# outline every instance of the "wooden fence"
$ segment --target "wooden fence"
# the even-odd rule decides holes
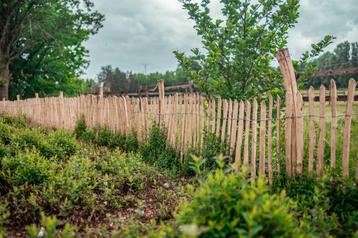
[[[11,101],[2,101],[0,111],[13,115],[25,115],[34,122],[50,127],[72,130],[80,116],[84,114],[88,127],[93,128],[99,125],[106,125],[110,130],[124,134],[135,133],[140,141],[146,141],[151,125],[158,124],[166,128],[168,139],[172,146],[176,148],[181,157],[192,147],[200,149],[205,142],[204,131],[206,130],[214,134],[228,145],[236,168],[249,167],[252,178],[263,173],[272,181],[274,172],[280,172],[283,168],[288,175],[308,173],[323,176],[325,168],[338,169],[344,177],[355,176],[358,180],[358,163],[356,154],[352,156],[351,141],[351,133],[352,119],[355,114],[353,106],[356,81],[349,81],[348,100],[345,105],[345,112],[341,113],[337,111],[336,89],[335,82],[331,81],[330,91],[331,99],[328,106],[324,85],[320,89],[320,104],[314,102],[314,92],[312,88],[308,91],[309,101],[305,103],[295,84],[294,74],[288,51],[281,51],[277,55],[286,84],[285,108],[281,108],[282,103],[280,97],[274,98],[270,95],[268,100],[259,102],[255,99],[248,101],[229,100],[218,98],[210,99],[198,94],[188,94],[169,96],[165,96],[163,81],[158,83],[159,97],[151,98],[108,97],[92,95],[65,99],[62,94],[58,97],[44,98],[37,97],[32,99]],[[338,122],[340,118],[344,119],[343,131],[339,131]],[[337,151],[337,138],[342,138],[343,145]],[[329,142],[325,137],[329,125]],[[325,154],[329,154],[329,161],[325,161]]]

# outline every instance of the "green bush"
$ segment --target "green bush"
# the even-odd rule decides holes
[[[78,148],[78,146],[77,142],[73,136],[69,133],[63,130],[56,130],[58,131],[51,132],[49,135],[49,144],[53,151],[54,156],[55,156],[60,159],[65,159],[70,157],[75,154]]]
[[[167,134],[165,130],[158,126],[154,126],[150,128],[148,141],[144,144],[140,150],[142,156],[145,161],[156,166],[157,167],[162,169],[166,169],[178,172],[180,169],[180,162],[177,155],[175,149],[171,146],[167,140],[166,134]]]
[[[84,115],[81,115],[79,119],[77,120],[74,131],[73,132],[76,138],[79,139],[84,139],[84,135],[87,131],[87,126],[86,121]]]
[[[318,236],[324,237],[329,235],[337,237],[352,237],[357,230],[358,224],[358,191],[355,185],[346,181],[342,180],[338,177],[325,177],[320,179],[306,175],[304,176],[296,177],[276,176],[272,188],[274,192],[280,191],[281,189],[285,189],[289,197],[297,201],[298,206],[297,213],[298,219],[310,224],[309,229],[315,233]]]
[[[0,145],[0,161],[1,163],[1,158],[5,157],[9,155],[10,155],[11,151],[9,147],[10,146],[8,146],[1,144]],[[1,169],[1,165],[0,167]]]
[[[79,139],[96,144],[96,145],[106,147],[113,149],[115,148],[119,148],[123,151],[128,152],[133,152],[138,150],[139,146],[138,141],[134,132],[130,133],[127,137],[118,133],[112,132],[106,127],[98,126],[94,131],[88,130],[86,124],[85,119],[82,115],[77,122],[74,132],[74,134],[78,140]]]
[[[23,152],[18,152],[15,157],[7,157],[3,158],[1,162],[2,166],[1,170],[1,174],[3,178],[8,184],[12,186],[26,184],[32,184],[36,185],[41,184],[47,182],[54,172],[54,164],[50,161],[41,156],[38,152],[27,151]]]
[[[138,151],[139,147],[139,143],[137,138],[135,132],[130,133],[127,137],[126,136],[125,146],[124,150],[128,152],[134,152]]]
[[[111,178],[111,183],[115,186],[115,190],[124,193],[128,191],[135,192],[143,189],[146,184],[153,182],[154,176],[158,174],[154,169],[144,163],[141,159],[139,155],[130,154],[130,155],[124,153],[119,151],[117,151],[112,154],[104,157],[100,160],[96,161],[95,166],[98,171],[102,174]]]
[[[47,217],[43,214],[41,214],[41,225],[42,229],[34,225],[27,227],[27,231],[28,235],[29,238],[36,238],[40,237],[53,238],[59,237],[64,238],[71,238],[75,237],[77,229],[77,228],[73,227],[68,224],[65,224],[62,230],[58,230],[58,228],[60,224],[58,220],[54,217]]]
[[[207,173],[216,169],[219,168],[219,161],[217,161],[217,156],[222,155],[227,156],[225,161],[228,166],[230,163],[229,148],[226,143],[222,142],[221,138],[217,137],[216,133],[209,132],[205,130],[204,138],[204,142],[202,147],[200,151],[196,150],[195,148],[191,148],[186,154],[184,158],[183,170],[185,175],[195,175],[197,171],[195,171],[194,166],[195,161],[193,161],[193,156],[201,157],[200,165],[199,169],[205,173]]]
[[[111,131],[106,127],[100,127],[95,130],[95,136],[94,143],[99,146],[101,146],[113,148],[117,146],[117,145],[121,142],[118,141],[123,139],[119,137],[115,137]],[[124,143],[124,138],[123,140],[121,143],[125,144]]]
[[[10,126],[1,122],[0,123],[0,143],[7,145],[11,143],[11,136],[14,131],[14,129]]]
[[[299,225],[290,211],[295,208],[294,203],[286,197],[284,192],[277,194],[270,194],[270,191],[264,180],[260,178],[250,184],[244,176],[237,174],[226,174],[221,170],[217,170],[208,176],[205,181],[201,181],[201,186],[195,191],[193,200],[184,204],[177,217],[178,224],[194,227],[201,233],[200,237],[296,237],[304,235],[299,229]]]
[[[56,153],[49,143],[46,136],[38,130],[34,129],[26,129],[19,131],[12,136],[12,142],[11,140],[12,146],[16,149],[24,150],[28,149],[30,150],[34,148],[41,153],[44,157],[48,158],[52,158]]]
[[[2,238],[6,237],[5,231],[4,227],[5,227],[6,220],[8,219],[9,215],[9,213],[7,205],[5,204],[0,203],[0,238]]]
[[[12,117],[14,116],[4,115],[0,115],[0,122],[4,123],[5,124],[18,129],[22,129],[27,127],[28,123],[25,117],[24,116]]]

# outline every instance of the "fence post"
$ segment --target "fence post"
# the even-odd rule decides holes
[[[1,111],[3,113],[5,113],[6,111],[5,106],[6,108],[6,99],[4,96],[2,99],[3,105],[3,107]],[[7,112],[7,113],[8,113],[9,112]]]
[[[21,105],[20,99],[20,95],[16,95],[16,106],[17,116],[18,116],[22,114],[22,109],[20,105]]]
[[[297,138],[299,134],[297,130],[297,115],[298,109],[297,98],[298,92],[296,78],[295,73],[290,55],[288,48],[280,50],[276,53],[276,57],[280,66],[281,71],[283,75],[285,85],[286,93],[286,99],[287,105],[292,105],[292,108],[286,112],[286,117],[287,119],[291,118],[291,125],[287,126],[285,133],[290,135],[291,139],[291,142],[286,144],[286,151],[290,151],[290,155],[286,159],[286,165],[288,164],[288,167],[286,166],[286,169],[289,176],[292,176],[294,171],[294,164],[297,160]]]
[[[342,168],[343,176],[345,177],[349,177],[349,163],[350,145],[351,131],[352,117],[353,109],[354,95],[356,86],[356,82],[353,79],[349,80],[348,91],[347,103],[345,121],[343,135],[343,151],[342,164]]]
[[[103,85],[101,85],[99,90],[99,94],[100,98],[103,98],[104,92],[104,90]]]
[[[191,95],[194,91],[194,83],[191,79],[191,81],[189,81],[189,92]]]
[[[60,123],[59,127],[61,128],[65,128],[65,116],[64,118],[65,111],[64,98],[63,91],[60,91],[60,96],[59,94],[60,100],[60,108],[59,112],[60,116],[59,114]]]
[[[157,84],[159,93],[159,126],[160,124],[162,111],[163,111],[164,104],[165,90],[164,82],[163,80],[159,80],[158,82],[157,80]]]

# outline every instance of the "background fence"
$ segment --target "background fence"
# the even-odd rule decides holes
[[[45,126],[73,130],[77,121],[83,114],[89,127],[93,128],[99,125],[106,125],[112,131],[124,134],[135,133],[140,141],[145,141],[148,137],[149,130],[154,124],[158,124],[166,128],[168,139],[182,158],[188,149],[194,147],[200,149],[205,141],[204,135],[206,130],[214,134],[227,144],[237,169],[244,166],[250,168],[252,178],[260,174],[265,174],[271,183],[274,172],[280,172],[283,168],[288,175],[308,173],[323,176],[325,172],[325,167],[332,169],[338,169],[343,177],[358,177],[357,148],[351,149],[351,136],[352,118],[356,115],[354,111],[354,97],[356,82],[351,80],[349,84],[347,99],[343,106],[337,105],[337,93],[335,82],[331,80],[330,93],[330,101],[326,102],[326,90],[324,86],[320,87],[319,104],[314,101],[315,96],[312,87],[308,92],[308,102],[304,102],[303,97],[296,89],[294,76],[290,75],[293,71],[288,52],[282,51],[278,57],[286,83],[285,109],[281,108],[281,99],[269,96],[268,100],[259,102],[255,99],[248,101],[229,100],[218,98],[207,98],[198,94],[188,94],[169,96],[165,96],[163,81],[158,83],[159,97],[151,98],[143,98],[88,96],[83,96],[72,98],[64,98],[62,94],[58,97],[40,98],[12,101],[3,101],[1,105],[1,111],[13,115],[24,115],[34,122]],[[340,120],[344,120],[341,128],[337,125]],[[337,143],[342,143],[338,151]]]

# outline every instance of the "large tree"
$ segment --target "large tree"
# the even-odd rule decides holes
[[[175,52],[180,63],[192,76],[199,87],[208,94],[219,94],[223,97],[246,99],[269,91],[273,94],[282,91],[282,82],[279,78],[279,73],[271,65],[275,51],[287,46],[288,30],[294,26],[299,16],[299,0],[259,0],[255,1],[245,0],[220,0],[222,7],[222,17],[214,19],[210,11],[210,0],[203,0],[199,1],[193,0],[180,0],[187,11],[190,19],[194,21],[194,27],[197,33],[201,37],[202,48],[192,49],[192,55],[188,56],[183,53]],[[303,62],[320,53],[322,48],[330,44],[332,37],[328,36],[321,42],[316,45],[312,52],[307,52],[303,58]],[[196,60],[202,67],[198,70],[192,70],[192,64]]]
[[[87,51],[82,44],[86,41],[91,34],[95,34],[102,26],[102,22],[105,17],[95,10],[93,3],[89,0],[0,0],[0,98],[8,98],[8,93],[9,83],[15,78],[14,85],[17,87],[25,85],[32,81],[39,83],[47,80],[61,84],[62,80],[67,82],[77,77],[81,72],[88,62],[86,61]]]

